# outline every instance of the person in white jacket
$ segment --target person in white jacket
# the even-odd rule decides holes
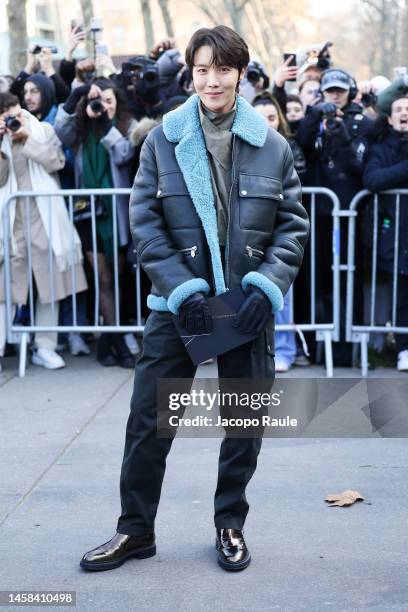
[[[74,292],[72,266],[74,265],[75,287],[76,293],[85,290],[87,286],[82,264],[82,252],[80,239],[75,229],[71,226],[63,197],[59,196],[27,197],[14,198],[8,205],[12,302],[16,304],[26,304],[28,299],[29,277],[33,275],[37,292],[35,320],[37,326],[56,326],[58,322],[58,301]],[[60,189],[57,171],[64,167],[65,159],[60,142],[50,124],[40,122],[27,111],[21,108],[18,98],[9,93],[0,93],[0,212],[2,217],[9,198],[17,191],[28,191],[52,193]],[[64,367],[66,362],[56,353],[56,332],[36,333],[32,359],[34,364],[53,369]],[[5,316],[4,239],[2,223],[0,226],[0,362],[3,355],[6,339]],[[31,271],[28,265],[28,244],[31,248]],[[53,285],[50,278],[50,270],[53,270]]]

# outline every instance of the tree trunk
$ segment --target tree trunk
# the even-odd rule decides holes
[[[81,9],[84,26],[87,35],[86,38],[86,45],[87,53],[89,58],[94,58],[94,40],[90,31],[90,25],[91,21],[94,16],[93,5],[93,0],[80,0]]]
[[[159,0],[159,3],[163,18],[166,30],[167,36],[171,38],[175,37],[172,19],[171,16],[168,5],[168,1],[166,0]]]
[[[150,0],[141,0],[141,4],[145,33],[146,53],[149,53],[152,48],[154,44],[154,38],[152,17],[150,7]]]
[[[225,0],[225,7],[231,19],[232,27],[238,34],[242,35],[242,24],[245,4],[247,3],[247,0]]]
[[[7,7],[7,12],[9,32],[9,68],[11,74],[16,75],[23,69],[27,61],[27,35],[26,12],[26,0],[9,0]]]

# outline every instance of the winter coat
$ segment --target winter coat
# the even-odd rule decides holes
[[[364,187],[374,193],[392,189],[408,189],[408,139],[407,135],[402,134],[389,127],[384,138],[371,146],[367,163],[363,176]],[[382,194],[378,196],[379,206],[378,249],[378,268],[392,274],[394,262],[394,247],[396,220],[396,196]],[[408,275],[408,196],[403,194],[400,198],[399,224],[398,273],[404,275]]]
[[[232,177],[224,270],[222,263],[217,230],[217,216],[212,187],[209,162],[199,116],[199,97],[194,95],[180,107],[164,116],[163,123],[149,133],[142,148],[139,167],[130,198],[130,223],[133,240],[142,266],[152,282],[152,292],[147,302],[150,309],[177,312],[182,302],[197,291],[210,295],[217,295],[236,287],[258,286],[269,297],[272,312],[282,309],[284,296],[299,271],[309,230],[309,221],[301,200],[300,182],[293,166],[293,157],[288,142],[275,131],[268,128],[264,120],[242,97],[238,95],[236,115],[231,130],[233,134],[232,157]]]

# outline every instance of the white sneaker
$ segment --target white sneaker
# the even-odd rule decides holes
[[[128,333],[124,335],[124,339],[127,346],[130,352],[134,355],[135,355],[140,352],[140,349],[138,341],[132,333]]]
[[[72,356],[89,355],[91,354],[91,350],[85,342],[79,333],[70,333],[68,339],[70,350]]]
[[[278,372],[285,373],[283,372],[288,372],[290,368],[290,366],[287,361],[278,357],[275,357],[275,371]]]
[[[408,371],[408,350],[403,350],[398,353],[398,357],[397,368],[398,371]]]
[[[65,363],[63,359],[53,350],[45,348],[35,348],[32,357],[32,363],[36,365],[44,367],[48,369],[57,369],[65,367]]]

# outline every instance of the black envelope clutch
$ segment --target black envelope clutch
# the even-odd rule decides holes
[[[250,341],[258,336],[252,335],[240,334],[237,329],[232,326],[232,322],[241,305],[245,298],[245,295],[242,289],[239,287],[214,297],[208,298],[208,302],[210,306],[213,320],[213,331],[209,334],[192,335],[179,324],[178,316],[174,315],[173,319],[176,327],[193,363],[197,365],[210,358],[228,351],[234,348]]]

